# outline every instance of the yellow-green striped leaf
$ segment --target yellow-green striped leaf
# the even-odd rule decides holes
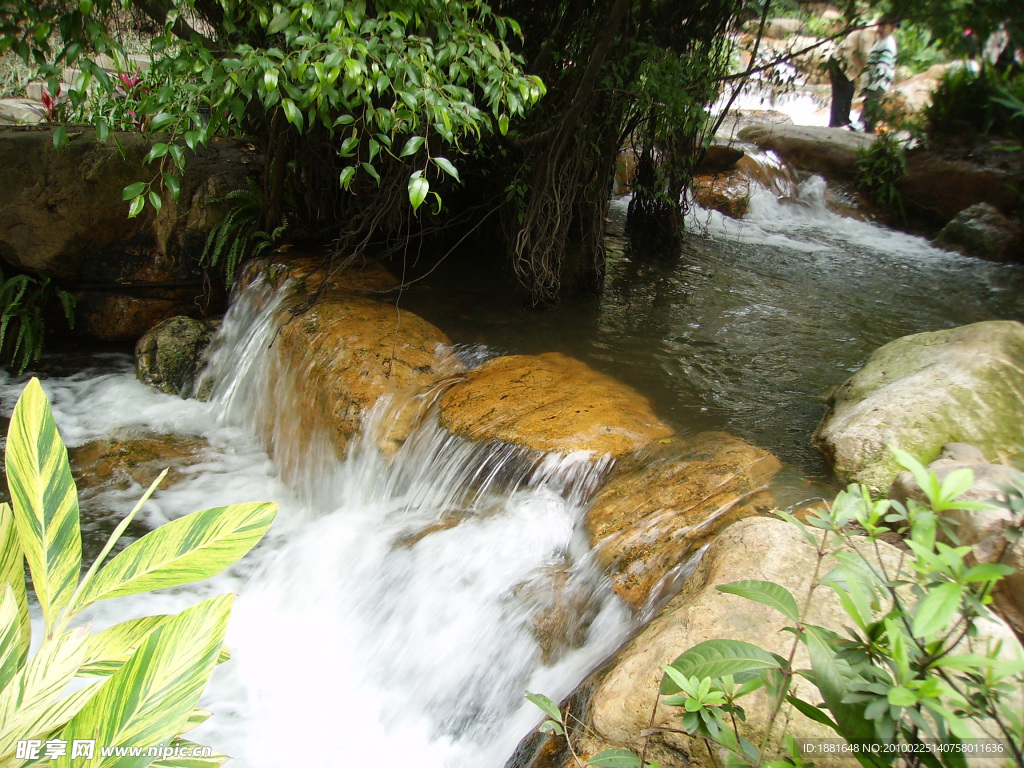
[[[28,661],[0,694],[0,763],[14,753],[17,740],[29,738],[28,734],[39,733],[39,721],[45,719],[73,677],[85,655],[89,633],[87,628],[83,627],[44,641],[40,648]]]
[[[125,663],[148,635],[157,627],[171,619],[172,615],[157,615],[133,619],[120,623],[93,635],[90,639],[86,657],[78,672],[79,677],[108,676]]]
[[[0,592],[0,692],[4,689],[21,667],[21,634],[18,619],[18,608],[13,591],[9,585],[5,585]]]
[[[128,546],[107,564],[86,587],[79,601],[79,607],[84,607],[96,601],[175,586],[201,580],[215,575],[234,563],[252,548],[264,534],[276,515],[277,505],[273,503],[249,503],[214,508],[190,514],[162,526]]]
[[[209,757],[193,756],[186,757],[182,755],[167,757],[151,764],[152,768],[217,768],[227,761],[228,756],[213,751]],[[204,750],[205,748],[195,743],[180,739],[174,741],[171,746],[181,752],[187,751],[188,754],[196,755],[198,750]]]
[[[233,596],[221,595],[191,607],[157,627],[148,635],[129,660],[108,679],[61,733],[61,738],[69,742],[78,739],[95,739],[97,744],[113,747],[148,747],[162,743],[170,743],[186,724],[215,665],[227,625]],[[92,759],[75,758],[73,768],[145,768],[155,761],[156,757],[102,756],[97,749]],[[72,760],[68,754],[53,761],[53,768],[72,768]]]
[[[199,726],[212,716],[212,712],[200,708],[196,708],[190,714],[184,726],[181,728],[180,733],[185,733]]]
[[[13,512],[9,504],[3,502],[0,506],[0,591],[5,585],[11,588],[18,611],[19,638],[18,653],[19,665],[26,660],[31,638],[31,626],[28,608],[25,580],[24,560],[16,529]]]
[[[33,378],[26,387],[15,408],[9,430],[6,459],[8,478],[13,504],[17,533],[32,576],[33,585],[42,610],[47,630],[51,629],[61,609],[68,603],[78,584],[81,562],[81,543],[77,492],[68,463],[67,451],[60,438],[46,397],[38,380]]]

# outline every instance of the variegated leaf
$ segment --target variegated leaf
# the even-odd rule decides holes
[[[234,563],[251,549],[265,533],[276,515],[277,505],[273,503],[247,503],[214,508],[190,514],[162,526],[128,546],[99,571],[86,587],[78,602],[83,607],[100,600],[176,586],[212,577]]]
[[[189,732],[203,723],[212,716],[212,712],[197,707],[189,716],[185,724],[179,732],[182,734]]]
[[[17,740],[27,738],[26,734],[38,732],[37,723],[50,711],[74,676],[86,652],[89,633],[84,627],[45,640],[40,648],[27,662],[0,694],[0,762],[14,752]]]
[[[31,642],[31,629],[26,590],[24,560],[16,529],[13,511],[9,504],[3,502],[0,506],[0,591],[6,585],[11,586],[18,610],[19,638],[19,664],[24,663]]]
[[[81,567],[81,544],[77,491],[71,473],[66,449],[59,436],[49,404],[38,380],[33,378],[26,387],[15,408],[9,430],[6,458],[8,478],[14,509],[18,537],[32,576],[33,586],[42,609],[47,631],[51,629],[60,611],[69,601],[77,586]]]
[[[195,605],[157,627],[147,636],[130,659],[108,679],[61,733],[63,740],[95,739],[96,743],[111,747],[147,747],[170,742],[185,726],[214,667],[226,629],[233,595],[222,595]],[[73,762],[68,754],[53,761],[53,768],[143,768],[156,760],[152,756],[101,756],[97,750],[92,759],[77,758]]]
[[[0,592],[0,692],[4,689],[21,667],[20,651],[21,635],[18,619],[18,609],[13,591],[9,585],[5,585]]]
[[[127,620],[93,635],[90,639],[86,658],[79,670],[78,675],[85,677],[110,675],[118,669],[134,652],[141,643],[154,629],[173,617],[170,615],[158,615]]]

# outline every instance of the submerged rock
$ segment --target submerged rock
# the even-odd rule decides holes
[[[613,589],[635,609],[643,608],[687,558],[720,531],[738,519],[770,511],[775,505],[768,485],[781,465],[775,456],[725,432],[709,432],[660,440],[655,446],[630,458],[615,469],[586,514],[585,525],[600,564],[611,577]]]
[[[900,470],[888,446],[903,448],[924,464],[936,458],[948,442],[967,442],[977,446],[989,457],[1005,460],[1018,453],[1024,442],[1024,324],[1012,321],[988,321],[952,329],[902,337],[876,350],[860,371],[836,389],[830,399],[830,409],[812,439],[843,480],[862,483],[877,493],[886,491]]]
[[[202,355],[208,347],[214,331],[212,324],[181,316],[162,321],[140,338],[135,347],[136,375],[141,382],[168,394],[186,396],[191,393],[202,364]]]
[[[68,450],[73,474],[85,497],[90,497],[101,491],[113,488],[128,490],[134,486],[143,489],[147,488],[165,468],[170,470],[160,487],[166,490],[183,477],[182,468],[202,461],[206,442],[200,438],[169,434],[141,434],[125,431],[110,438],[96,440]]]
[[[583,363],[558,353],[546,353],[535,356],[516,355],[495,358],[466,374],[463,380],[451,387],[440,400],[440,424],[452,432],[476,441],[500,440],[536,451],[568,453],[586,451],[620,457],[633,452],[656,440],[670,435],[673,431],[655,416],[646,398],[628,387],[595,371]]]

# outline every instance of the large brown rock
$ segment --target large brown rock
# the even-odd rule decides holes
[[[842,479],[862,483],[877,493],[886,491],[900,470],[888,446],[895,444],[925,464],[938,457],[943,446],[951,442],[966,442],[978,446],[990,459],[1008,460],[1018,454],[1024,442],[1024,324],[1012,321],[989,321],[947,330],[912,335],[892,341],[872,354],[862,369],[831,394],[829,411],[812,438]]]
[[[273,387],[281,389],[283,405],[274,428],[279,449],[281,441],[291,444],[295,454],[283,461],[302,462],[302,449],[313,435],[326,433],[339,455],[344,455],[350,438],[359,430],[362,413],[384,395],[432,385],[442,377],[462,369],[445,348],[451,342],[439,329],[412,313],[372,299],[338,293],[304,307],[310,297],[300,293],[293,308],[295,315],[285,318],[277,338],[278,362],[270,372]],[[411,423],[396,427],[385,439],[392,451],[404,438]],[[283,438],[283,429],[291,436]]]
[[[70,129],[70,144],[59,152],[53,148],[51,128],[0,130],[0,162],[4,183],[0,185],[0,259],[22,271],[45,273],[76,294],[83,319],[76,331],[107,340],[136,339],[157,322],[177,314],[199,315],[197,300],[206,290],[198,264],[208,230],[225,212],[224,206],[210,201],[245,185],[245,179],[258,165],[253,146],[242,140],[218,139],[195,155],[190,152],[178,202],[166,195],[161,215],[155,216],[150,205],[139,217],[128,219],[128,204],[121,199],[124,186],[153,177],[154,169],[141,163],[151,141],[140,133],[120,133],[105,143],[95,141],[92,129]]]
[[[994,261],[1006,261],[1022,255],[1021,248],[1024,237],[1024,230],[1018,225],[987,203],[979,203],[962,211],[939,232],[934,241],[937,246]]]
[[[673,431],[655,416],[647,400],[632,389],[589,368],[586,364],[558,353],[546,353],[535,356],[506,356],[493,359],[466,374],[464,379],[446,392],[440,402],[440,423],[452,432],[477,441],[501,440],[533,450],[565,453],[587,451],[620,457],[636,451],[653,441],[670,435]]]
[[[945,158],[931,153],[920,153],[907,156],[906,175],[895,184],[908,213],[937,226],[943,226],[965,209],[979,203],[986,203],[1005,214],[1013,211],[1019,200],[1016,190],[1022,180],[1009,170],[981,165],[962,160]]]
[[[776,505],[768,486],[781,465],[775,456],[725,432],[707,432],[692,436],[678,436],[661,441],[619,465],[597,495],[584,520],[599,563],[611,577],[613,589],[635,609],[643,607],[651,597],[657,598],[660,589],[684,561],[726,526],[739,519],[771,510]]]

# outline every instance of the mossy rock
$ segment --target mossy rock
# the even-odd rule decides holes
[[[841,385],[830,398],[830,409],[813,437],[814,443],[826,455],[840,479],[862,483],[877,493],[887,490],[900,470],[889,447],[898,446],[925,464],[936,459],[946,443],[967,442],[979,447],[988,457],[1005,462],[1020,454],[1024,445],[1024,324],[1012,321],[988,321],[947,330],[917,334],[898,339],[877,350],[858,373]]]

